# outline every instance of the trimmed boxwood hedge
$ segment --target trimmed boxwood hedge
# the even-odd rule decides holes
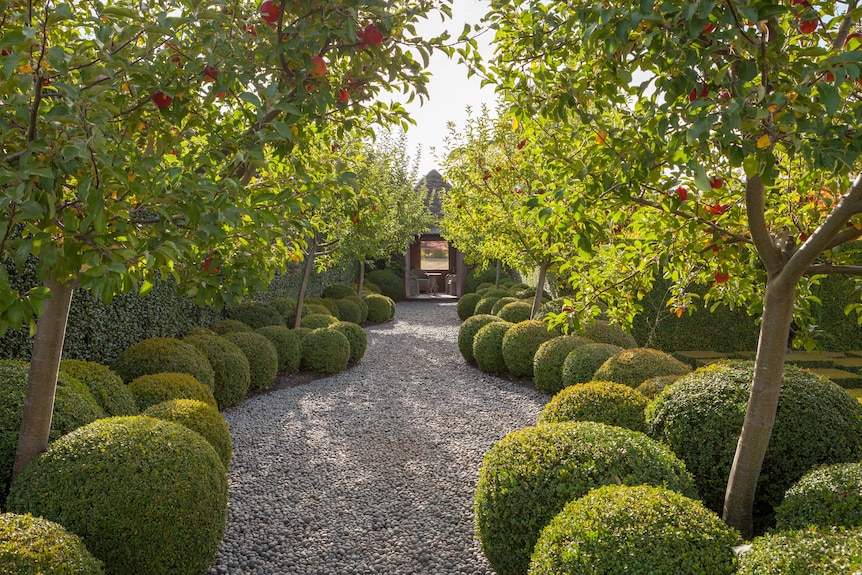
[[[222,336],[241,349],[249,363],[250,375],[250,382],[249,389],[254,392],[266,390],[272,386],[278,371],[278,354],[276,348],[269,339],[260,333],[250,332],[237,332]]]
[[[776,509],[776,524],[778,529],[785,530],[800,529],[810,525],[825,527],[829,526],[862,527],[862,462],[854,462],[819,467],[808,472],[788,489],[782,502]]]
[[[334,316],[330,314],[312,313],[303,317],[301,321],[301,327],[304,327],[312,329],[324,328],[329,326],[339,320]]]
[[[593,379],[616,382],[635,388],[642,384],[645,380],[658,376],[669,375],[684,375],[691,371],[690,367],[668,354],[658,350],[646,348],[633,348],[631,349],[624,349],[606,360],[593,374]]]
[[[623,349],[617,345],[602,343],[587,343],[572,350],[565,358],[561,372],[561,386],[566,387],[587,382],[593,379],[595,371],[608,359]]]
[[[362,323],[362,311],[358,303],[353,300],[344,298],[342,299],[335,300],[339,313],[338,316],[340,320],[357,324]]]
[[[394,301],[402,301],[405,297],[405,285],[404,280],[399,274],[387,269],[373,270],[366,275],[366,279],[378,287],[381,294],[388,297]]]
[[[139,411],[132,394],[123,382],[121,378],[108,367],[95,362],[81,360],[65,359],[60,362],[60,372],[69,378],[77,379],[87,387],[92,396],[107,416],[122,415],[135,415]]]
[[[513,324],[502,320],[490,322],[482,327],[476,334],[473,341],[473,355],[479,369],[485,373],[494,374],[501,374],[507,371],[506,365],[502,353],[502,344],[505,334]]]
[[[334,283],[324,287],[322,294],[324,298],[329,298],[337,300],[351,296],[357,296],[357,291],[353,286],[341,283]]]
[[[9,510],[16,513],[31,513],[59,523],[82,538],[92,554],[104,562],[107,573],[134,573],[140,575],[201,575],[212,564],[224,533],[227,519],[228,486],[226,471],[214,449],[202,436],[180,424],[141,416],[128,416],[102,419],[80,428],[50,444],[46,450],[24,467],[7,500]]]
[[[601,320],[597,320],[582,329],[580,334],[589,339],[597,343],[603,343],[615,345],[625,349],[638,347],[637,342],[634,337],[617,325]]]
[[[820,528],[811,527],[806,529],[768,534],[754,539],[749,550],[740,556],[737,575],[849,575],[858,573],[862,565],[862,529]]]
[[[327,328],[319,328],[312,331],[302,339],[302,364],[304,368],[317,373],[328,374],[334,374],[344,371],[348,365],[351,351],[349,339],[340,330]]]
[[[348,363],[353,364],[359,362],[365,354],[367,347],[367,335],[364,329],[360,326],[353,322],[340,321],[329,326],[329,329],[337,330],[347,338],[350,345],[350,351]]]
[[[619,483],[630,485],[645,484],[662,485],[691,496],[695,496],[691,477],[683,465],[668,448],[637,432],[593,422],[567,422],[526,428],[510,433],[486,452],[479,474],[475,500],[477,534],[483,552],[498,575],[522,575],[527,572],[530,556],[541,531],[568,502],[583,496],[596,487]]]
[[[300,365],[301,359],[301,339],[299,335],[293,331],[283,326],[268,326],[255,331],[267,338],[275,347],[278,359],[278,373],[283,373],[288,374],[297,371]]]
[[[505,335],[503,342],[502,352],[508,371],[517,377],[533,377],[533,363],[535,354],[542,343],[560,335],[556,330],[549,330],[547,324],[536,320],[526,320],[513,325]]]
[[[538,418],[538,424],[556,423],[566,421],[594,421],[642,432],[646,430],[644,411],[648,403],[647,398],[631,388],[618,383],[603,381],[593,381],[568,387],[558,392],[543,409]]]
[[[224,335],[228,333],[243,332],[250,332],[255,330],[252,327],[238,320],[227,319],[216,322],[209,328],[218,335]]]
[[[456,308],[457,313],[460,320],[463,321],[475,314],[476,305],[482,296],[480,294],[472,293],[466,293],[458,301]]]
[[[194,399],[205,403],[217,409],[217,404],[212,391],[188,374],[172,372],[166,372],[140,376],[128,384],[129,389],[134,395],[137,404],[142,411],[153,405],[173,399]]]
[[[353,301],[359,307],[360,313],[359,319],[358,323],[362,324],[368,320],[369,310],[367,303],[359,296],[349,296],[342,299],[349,301]]]
[[[2,513],[0,517],[0,573],[7,575],[104,575],[103,563],[91,555],[81,538],[54,522],[28,514]]]
[[[212,445],[226,469],[229,467],[232,455],[232,442],[227,423],[217,409],[198,400],[190,399],[173,399],[148,407],[141,415],[147,416],[167,421],[172,421],[183,425],[202,436]]]
[[[636,388],[637,391],[649,399],[651,399],[655,397],[667,387],[679,379],[680,375],[665,375],[663,376],[658,376],[647,379]]]
[[[254,329],[272,325],[285,325],[284,317],[277,307],[270,303],[262,302],[245,302],[227,310],[227,314],[230,319],[240,321]]]
[[[488,295],[483,293],[481,298],[477,303],[474,309],[474,315],[488,314],[493,315],[493,307],[499,300],[507,296],[493,295]]]
[[[214,372],[206,357],[193,346],[174,338],[163,338],[159,337],[143,340],[122,351],[111,368],[127,383],[141,376],[163,372],[173,372],[188,373],[212,391],[214,387]]]
[[[214,386],[213,393],[219,409],[224,409],[240,403],[248,393],[250,382],[250,368],[247,358],[240,348],[223,337],[215,335],[195,335],[186,337],[183,341],[193,346],[206,356],[214,372]]]
[[[502,319],[514,323],[519,323],[523,321],[529,320],[532,312],[532,304],[524,301],[516,300],[505,305],[495,314]]]
[[[488,314],[478,314],[470,317],[462,323],[459,329],[458,338],[458,348],[463,358],[469,363],[475,363],[475,357],[473,353],[473,345],[475,336],[482,327],[491,322],[501,321],[498,317]]]
[[[585,338],[573,335],[558,336],[542,343],[539,347],[534,357],[533,364],[534,382],[538,390],[549,395],[554,395],[565,387],[562,381],[562,369],[566,358],[570,352],[576,348],[591,343]]]
[[[390,320],[394,315],[394,300],[384,295],[376,294],[370,294],[363,297],[364,301],[368,307],[368,321],[375,323],[381,323]]]
[[[662,487],[647,486],[607,485],[591,491],[583,497],[571,502],[544,528],[534,550],[528,575],[593,574],[662,575],[733,575],[736,571],[736,559],[732,548],[740,542],[739,534],[700,502]]]
[[[502,297],[495,302],[491,309],[490,313],[494,315],[499,315],[500,310],[506,305],[510,303],[518,302],[520,300],[512,295],[508,295]]]

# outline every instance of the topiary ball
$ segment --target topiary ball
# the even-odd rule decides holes
[[[534,382],[538,390],[549,395],[553,395],[563,389],[562,378],[562,369],[566,358],[571,351],[578,347],[592,343],[583,337],[572,335],[565,336],[558,336],[542,343],[536,352],[533,363]]]
[[[339,313],[339,309],[335,300],[330,298],[307,298],[306,302],[310,305],[318,306],[322,306],[327,311],[321,312],[330,315],[336,318],[336,320],[340,319]]]
[[[368,307],[368,321],[375,323],[381,323],[390,320],[393,315],[393,300],[385,295],[375,294],[368,294],[363,299]]]
[[[214,384],[213,395],[220,410],[240,403],[248,393],[250,382],[250,368],[247,358],[240,348],[223,337],[214,335],[187,336],[183,341],[193,346],[206,356],[214,372]]]
[[[283,326],[268,326],[255,331],[267,338],[275,347],[278,359],[278,373],[293,373],[299,369],[301,358],[301,338],[296,332]]]
[[[296,301],[292,299],[282,296],[271,299],[268,303],[278,311],[286,323],[288,322],[288,318],[293,315],[295,318],[296,305]]]
[[[210,326],[211,330],[218,335],[224,335],[228,333],[243,332],[250,332],[255,330],[252,327],[240,321],[228,319],[219,321]]]
[[[737,575],[837,575],[841,574],[854,575],[862,569],[862,529],[821,528],[811,527],[806,529],[768,534],[754,539],[749,550],[740,556]]]
[[[832,526],[855,527],[862,527],[862,461],[824,466],[809,471],[792,486],[788,489],[782,502],[776,509],[776,525],[779,530],[801,529],[809,525],[824,527]]]
[[[504,296],[494,295],[487,295],[483,293],[481,298],[477,303],[474,309],[474,315],[481,315],[488,314],[493,315],[493,306]]]
[[[304,339],[306,335],[308,335],[312,330],[308,328],[299,327],[292,330],[293,332],[299,336],[300,340]]]
[[[649,399],[651,399],[655,397],[667,387],[676,381],[681,376],[677,375],[666,375],[662,376],[658,376],[647,379],[636,388],[637,391]]]
[[[174,338],[168,338],[157,337],[143,340],[131,346],[120,353],[112,368],[127,384],[140,376],[165,372],[173,372],[186,373],[192,376],[212,391],[214,387],[214,372],[206,357],[193,346]]]
[[[626,385],[603,381],[593,381],[568,387],[558,392],[544,408],[538,418],[538,424],[558,423],[565,421],[594,421],[642,432],[646,430],[644,411],[648,402],[647,398]]]
[[[624,349],[613,344],[597,343],[587,343],[572,350],[565,358],[561,372],[561,387],[566,387],[591,381],[597,369],[611,357]]]
[[[459,319],[463,321],[475,314],[475,306],[482,297],[480,294],[472,293],[468,293],[460,297],[457,304],[456,309]]]
[[[0,517],[0,573],[8,575],[104,575],[103,563],[92,556],[80,538],[57,523],[27,514],[3,513]]]
[[[263,335],[253,332],[238,332],[224,335],[226,339],[240,348],[248,360],[250,371],[250,391],[263,391],[272,386],[278,371],[278,355],[275,346]]]
[[[348,363],[353,364],[359,362],[364,355],[367,348],[367,335],[364,329],[354,322],[339,321],[329,326],[329,329],[333,329],[338,331],[347,337],[350,347],[350,351]]]
[[[624,349],[606,360],[593,374],[593,379],[616,382],[636,388],[646,380],[655,376],[672,375],[684,375],[691,371],[690,367],[665,352],[648,348],[633,348],[631,349]]]
[[[599,320],[583,328],[579,334],[597,343],[603,343],[615,345],[625,349],[630,348],[634,348],[638,346],[637,341],[629,334],[616,324],[611,324],[605,321]]]
[[[517,300],[503,306],[496,314],[499,317],[504,320],[513,323],[519,323],[530,319],[532,312],[532,304],[522,301]]]
[[[303,306],[307,313],[303,313],[303,319],[306,315],[317,314],[331,316],[333,315],[333,311],[321,303],[308,303]]]
[[[473,354],[473,346],[475,336],[482,327],[491,322],[501,321],[498,317],[488,314],[479,314],[472,316],[463,322],[459,329],[458,340],[458,345],[460,353],[468,363],[475,363],[475,357]]]
[[[662,485],[693,497],[692,479],[683,465],[668,448],[637,432],[593,422],[567,422],[526,428],[510,433],[486,452],[479,474],[475,503],[477,532],[482,550],[498,575],[522,575],[527,572],[531,554],[541,531],[568,502],[583,496],[596,487],[621,483],[628,485],[648,484]]]
[[[324,328],[329,326],[339,320],[331,314],[312,313],[302,318],[301,323],[301,327],[312,329]]]
[[[153,405],[173,399],[193,399],[201,401],[217,409],[217,404],[212,391],[188,374],[172,372],[166,372],[141,376],[128,384],[129,389],[133,394],[140,409],[144,410]]]
[[[541,344],[559,335],[557,331],[548,330],[548,324],[535,320],[526,320],[512,326],[504,337],[502,351],[507,368],[511,374],[520,377],[533,377],[533,363],[534,357]]]
[[[736,559],[732,548],[740,542],[740,535],[700,502],[665,488],[649,486],[607,485],[591,491],[583,497],[569,503],[543,530],[533,552],[529,575],[592,574],[665,575],[733,575],[736,571]]]
[[[304,337],[302,344],[302,365],[307,369],[316,373],[333,374],[344,371],[348,365],[351,350],[348,338],[340,330],[325,328],[319,328],[312,331]]]
[[[405,299],[405,283],[403,278],[398,274],[390,270],[382,269],[384,270],[375,270],[368,273],[366,277],[368,281],[372,283],[379,288],[381,294],[395,301],[399,301]]]
[[[104,418],[72,432],[54,442],[23,469],[7,500],[9,510],[18,513],[31,513],[59,523],[82,538],[93,555],[104,562],[108,573],[135,573],[139,575],[201,575],[212,564],[224,533],[227,517],[228,485],[225,469],[212,446],[199,434],[179,424],[142,416]]]
[[[754,363],[749,361],[722,361],[699,369],[679,379],[653,400],[647,407],[646,418],[650,435],[667,444],[686,463],[707,506],[717,512],[721,511],[728,479],[750,393]],[[807,471],[820,464],[857,461],[862,459],[862,406],[846,391],[825,378],[792,366],[786,366],[773,430],[761,471],[755,502],[755,519],[765,517],[782,501],[785,491]]]
[[[380,294],[381,292],[380,288],[374,282],[365,281],[363,285],[362,292],[359,296],[363,297],[368,294],[373,293]]]
[[[368,306],[361,296],[349,296],[344,299],[356,303],[360,311],[360,315],[358,323],[364,323],[368,318],[369,310]]]
[[[239,321],[249,326],[253,329],[274,325],[285,325],[284,315],[277,308],[269,303],[261,302],[245,302],[227,310],[228,317],[233,320]]]
[[[218,410],[203,402],[191,399],[174,399],[150,406],[141,415],[178,423],[200,434],[212,445],[226,469],[229,467],[232,454],[232,442],[227,424],[224,418]]]
[[[362,311],[359,306],[355,301],[348,299],[339,299],[335,301],[339,311],[338,317],[343,321],[359,324],[362,322]]]
[[[356,296],[357,292],[355,288],[349,285],[341,283],[335,283],[325,286],[322,293],[324,298],[329,298],[337,300],[351,296]]]
[[[510,295],[507,295],[497,300],[492,307],[490,313],[493,315],[499,315],[500,310],[506,305],[510,303],[513,303],[521,301],[519,299]]]
[[[479,369],[485,373],[494,374],[501,374],[507,371],[502,352],[502,343],[505,335],[513,323],[501,320],[490,322],[482,327],[476,334],[473,341],[473,355]]]
[[[139,411],[133,396],[120,377],[109,368],[96,362],[70,359],[65,359],[60,361],[60,372],[69,378],[77,379],[87,387],[92,396],[107,416],[120,415],[135,415]]]

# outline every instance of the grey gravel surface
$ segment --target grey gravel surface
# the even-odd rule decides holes
[[[362,362],[340,374],[253,397],[224,412],[234,444],[234,457],[229,471],[230,495],[227,531],[210,574],[420,575],[493,574],[474,537],[473,494],[484,452],[509,432],[534,423],[548,397],[527,386],[483,374],[465,363],[457,349],[458,320],[454,302],[399,302],[395,321],[367,328],[370,346]]]

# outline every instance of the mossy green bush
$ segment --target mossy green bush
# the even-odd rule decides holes
[[[250,373],[250,381],[249,390],[255,392],[262,391],[270,388],[273,384],[278,371],[278,353],[276,348],[268,338],[258,333],[252,332],[242,332],[238,333],[227,334],[223,337],[240,348],[248,360]]]
[[[513,323],[501,320],[488,323],[479,329],[473,340],[473,355],[479,369],[485,373],[494,374],[501,374],[507,371],[502,352],[502,343],[505,335]]]
[[[388,297],[394,301],[402,301],[405,297],[405,283],[403,277],[391,270],[385,269],[373,270],[366,275],[367,280],[376,285],[379,289],[381,294]]]
[[[634,337],[617,325],[601,320],[597,320],[581,329],[581,335],[597,343],[603,343],[615,345],[625,349],[637,347],[637,342]]]
[[[312,313],[302,318],[301,323],[301,327],[306,327],[311,329],[315,329],[327,327],[339,320],[330,314]]]
[[[353,286],[342,283],[336,283],[325,286],[322,293],[324,298],[329,298],[337,300],[351,296],[357,296],[357,291]]]
[[[283,373],[287,374],[292,373],[298,370],[301,362],[301,338],[295,331],[282,326],[269,326],[256,330],[256,332],[266,337],[275,347],[278,359],[278,373]]]
[[[276,309],[282,317],[286,323],[291,315],[295,314],[296,306],[296,300],[282,296],[278,296],[267,302],[268,304]]]
[[[340,321],[329,326],[329,329],[337,330],[347,338],[350,345],[350,350],[348,364],[353,364],[359,362],[365,354],[367,347],[367,335],[364,329],[354,322]]]
[[[482,327],[491,322],[501,321],[498,317],[488,314],[478,314],[470,317],[464,321],[459,329],[458,338],[458,348],[463,358],[469,363],[475,363],[475,357],[473,354],[473,347],[475,336]]]
[[[190,399],[174,399],[153,405],[144,410],[141,415],[163,420],[179,423],[200,434],[212,445],[226,469],[230,466],[233,448],[228,426],[224,418],[217,409],[198,400]]]
[[[534,356],[533,364],[534,382],[538,390],[549,395],[554,395],[564,387],[562,383],[562,369],[566,358],[571,351],[578,347],[591,343],[590,340],[576,335],[556,336],[544,342],[540,345]]]
[[[240,348],[223,337],[215,335],[196,335],[187,337],[183,341],[193,346],[206,356],[214,372],[214,382],[213,395],[220,410],[240,403],[247,395],[250,383],[250,370],[248,360]]]
[[[357,323],[361,324],[367,321],[369,312],[368,306],[365,302],[362,297],[358,296],[348,296],[343,300],[351,301],[357,304],[360,312],[359,319]]]
[[[633,348],[622,350],[606,360],[593,374],[595,380],[614,381],[635,388],[642,384],[645,380],[658,376],[671,375],[684,375],[691,371],[690,367],[667,353],[649,348]]]
[[[123,382],[121,378],[108,367],[95,362],[81,360],[65,359],[60,361],[60,372],[69,378],[77,379],[87,387],[92,396],[107,416],[120,415],[135,415],[139,411],[132,394]]]
[[[468,272],[465,281],[465,290],[469,293],[476,292],[479,288],[481,284],[490,284],[491,286],[495,285],[496,277],[496,269],[489,268],[487,269],[474,268]]]
[[[649,486],[607,485],[591,491],[581,498],[571,502],[543,529],[533,553],[528,575],[595,574],[662,575],[733,575],[736,571],[736,559],[732,548],[740,543],[740,535],[700,502],[663,487]]]
[[[809,471],[788,489],[782,502],[776,509],[776,527],[781,530],[801,529],[809,525],[824,527],[832,526],[855,527],[862,527],[862,461],[824,466]]]
[[[294,306],[288,315],[285,316],[286,326],[292,329],[295,324],[297,313],[294,302]],[[303,317],[311,313],[313,313],[308,304],[303,303],[301,315],[300,317]],[[328,310],[317,310],[325,313],[329,313]]]
[[[381,294],[381,290],[379,286],[373,282],[370,282],[366,280],[363,284],[362,294],[360,294],[361,298],[370,293]]]
[[[572,350],[565,358],[561,372],[561,386],[566,387],[587,382],[593,379],[594,374],[599,367],[604,364],[606,360],[624,349],[613,344],[599,343],[587,343]]]
[[[305,338],[305,336],[309,334],[312,330],[309,328],[300,327],[292,330],[293,332],[299,336],[300,340],[300,341]]]
[[[650,484],[664,486],[693,497],[692,478],[670,450],[641,433],[593,422],[567,422],[525,428],[508,434],[485,454],[480,470],[475,499],[477,534],[483,552],[497,575],[524,575],[527,571],[531,554],[541,531],[563,508],[569,501],[582,497],[596,487],[621,483],[628,485]]]
[[[369,294],[363,298],[368,308],[368,321],[375,323],[380,323],[388,321],[393,318],[394,308],[394,300],[384,295],[378,294]]]
[[[657,376],[647,379],[636,388],[637,391],[649,399],[652,399],[660,393],[667,387],[676,381],[681,376],[677,375],[666,375],[662,376]]]
[[[2,513],[0,517],[0,573],[7,575],[104,575],[103,563],[94,558],[80,538],[55,522],[28,514]]]
[[[559,335],[556,330],[549,330],[547,324],[536,320],[525,320],[512,326],[504,337],[502,351],[507,368],[510,373],[519,377],[533,377],[533,363],[534,357],[541,344]]]
[[[102,418],[57,440],[23,469],[7,500],[9,510],[16,513],[31,513],[58,523],[80,536],[92,554],[103,562],[108,573],[134,573],[138,575],[199,575],[205,572],[214,560],[226,526],[228,493],[226,471],[213,447],[199,434],[177,423],[140,416]]]
[[[242,332],[250,332],[255,330],[252,327],[240,321],[228,319],[219,321],[210,326],[211,330],[218,335],[224,335],[229,333]]]
[[[475,306],[482,297],[480,294],[472,293],[468,293],[460,297],[457,304],[456,309],[459,319],[463,321],[475,314]]]
[[[342,299],[335,300],[339,311],[339,316],[340,320],[358,324],[362,323],[362,311],[359,305],[353,300],[344,298]]]
[[[171,372],[188,373],[212,391],[214,387],[214,372],[206,357],[193,346],[174,338],[151,338],[139,342],[121,352],[112,368],[127,384],[140,376],[164,372]],[[142,405],[137,406],[143,410]]]
[[[754,363],[747,361],[722,361],[699,369],[682,377],[655,398],[647,407],[646,418],[650,435],[668,445],[686,464],[706,505],[717,512],[721,512],[726,486],[749,397]],[[768,518],[773,508],[783,500],[785,491],[807,471],[822,464],[858,461],[862,458],[862,406],[846,391],[825,378],[792,366],[786,366],[774,426],[762,468],[755,501],[756,518]]]
[[[216,332],[209,328],[195,327],[188,330],[183,339],[187,337],[193,336],[204,335],[210,336],[217,335]]]
[[[217,404],[212,391],[187,373],[165,372],[140,376],[127,385],[135,397],[136,403],[142,411],[153,405],[173,399],[195,399],[203,402],[217,409]]]
[[[740,556],[737,575],[854,575],[862,571],[862,529],[820,528],[811,527],[806,529],[768,534],[754,539],[749,550]]]
[[[593,381],[565,388],[556,394],[543,409],[538,418],[538,424],[556,423],[566,421],[594,421],[642,432],[646,430],[644,411],[648,402],[647,398],[628,386],[612,382],[602,381]]]
[[[494,295],[487,295],[483,293],[481,299],[477,303],[474,309],[474,315],[481,315],[488,314],[495,315],[492,312],[494,305],[504,296]]]
[[[321,303],[304,303],[304,309],[308,312],[303,314],[303,319],[308,315],[316,314],[325,315],[333,315],[333,312],[326,306]]]
[[[317,373],[328,374],[334,374],[344,371],[348,365],[351,351],[349,339],[338,329],[320,328],[311,331],[303,340],[302,347],[302,364],[304,368]]]
[[[249,326],[254,329],[272,325],[285,325],[284,317],[277,307],[269,303],[252,301],[254,302],[245,302],[227,310],[228,319],[239,321]]]
[[[494,315],[499,315],[499,311],[506,305],[510,303],[518,302],[519,299],[510,295],[501,297],[495,302],[491,309],[490,313]]]
[[[532,312],[532,304],[524,301],[517,300],[503,306],[496,314],[499,317],[504,320],[513,323],[518,323],[529,320]]]
[[[340,319],[338,307],[335,300],[330,298],[307,298],[305,302],[312,306],[322,306],[328,311],[324,312],[334,316],[336,320]],[[314,309],[314,313],[324,313],[316,307]]]
[[[482,282],[476,286],[475,292],[470,292],[479,294],[495,288],[494,282]]]

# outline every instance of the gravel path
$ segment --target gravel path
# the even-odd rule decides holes
[[[227,531],[210,574],[395,575],[492,574],[474,536],[473,493],[483,453],[508,432],[532,424],[548,398],[534,390],[480,372],[466,365],[457,349],[458,320],[454,302],[402,302],[393,322],[368,328],[369,346],[363,361],[345,373],[258,396],[224,412],[234,443],[234,457],[229,471],[230,497]]]

